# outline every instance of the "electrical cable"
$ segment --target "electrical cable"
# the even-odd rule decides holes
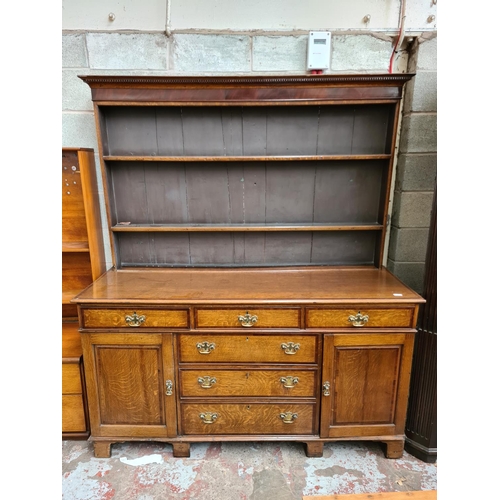
[[[397,41],[395,44],[393,51],[391,55],[389,67],[389,73],[392,74],[393,72],[393,66],[395,59],[395,57],[401,46],[404,38],[404,26],[406,15],[405,11],[406,9],[406,0],[402,0],[400,9],[399,28],[399,33]]]

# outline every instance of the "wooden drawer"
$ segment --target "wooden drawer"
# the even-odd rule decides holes
[[[234,370],[203,369],[199,368],[194,370],[180,370],[180,389],[181,397],[241,396],[246,397],[314,397],[316,392],[316,370],[256,370],[252,369]]]
[[[239,404],[220,404],[205,403],[201,404],[181,404],[182,433],[187,435],[202,434],[218,435],[222,434],[243,435],[260,435],[269,434],[286,435],[303,434],[308,435],[317,433],[314,415],[315,404],[274,404],[259,403]]]
[[[259,328],[300,328],[300,308],[232,308],[230,309],[196,309],[195,314],[196,328],[244,328],[248,327]]]
[[[85,328],[125,327],[154,328],[188,328],[188,309],[171,310],[153,309],[144,309],[134,308],[132,309],[86,309],[82,310],[83,324]]]
[[[62,432],[86,432],[86,426],[83,399],[82,395],[62,395]]]
[[[354,327],[352,328],[361,327],[412,327],[414,308],[368,308],[361,307],[357,308],[306,309],[306,324],[307,328]]]
[[[201,362],[205,363],[220,362],[245,362],[268,363],[315,363],[317,358],[317,335],[298,335],[294,334],[274,335],[213,334],[197,335],[182,334],[178,336],[179,344],[180,362]]]
[[[79,363],[62,363],[62,394],[82,394],[82,385],[80,367]]]

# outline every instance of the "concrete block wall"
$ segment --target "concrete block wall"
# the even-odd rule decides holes
[[[90,89],[77,76],[85,74],[170,75],[305,74],[308,31],[278,32],[246,32],[172,33],[168,36],[158,32],[73,32],[63,32],[62,41],[63,80],[62,93],[62,147],[93,147],[96,154],[96,163],[100,171],[98,151]],[[430,200],[428,206],[419,199],[429,194],[428,178],[436,168],[428,154],[435,145],[428,145],[428,140],[436,141],[421,132],[436,124],[429,111],[436,99],[427,93],[435,83],[435,70],[429,69],[435,62],[428,48],[421,58],[422,74],[418,74],[412,91],[413,99],[406,99],[402,133],[402,151],[398,171],[398,181],[394,206],[396,210],[390,235],[396,243],[389,247],[388,267],[411,286],[422,282],[421,249],[430,217]],[[379,32],[332,31],[330,67],[324,73],[388,73],[394,36]],[[407,50],[400,50],[395,61],[394,72],[408,72],[409,54]],[[111,266],[111,254],[105,223],[106,259]],[[103,191],[99,172],[99,185],[102,213],[105,224]],[[412,47],[417,53],[420,45],[413,43]],[[410,267],[415,264],[419,267],[410,273]],[[415,239],[420,242],[413,248]]]
[[[393,203],[387,267],[403,281],[419,293],[423,293],[425,261],[433,197],[437,176],[437,38],[434,34],[430,36],[416,38],[409,50],[408,71],[417,73],[415,77],[407,84],[403,106],[403,110]]]

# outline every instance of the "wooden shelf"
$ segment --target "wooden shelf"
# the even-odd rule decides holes
[[[116,225],[111,227],[111,232],[263,232],[286,231],[381,231],[384,227],[380,224],[359,224],[348,223],[344,224],[231,224],[227,225],[207,224],[164,224],[152,225],[130,224]]]
[[[368,155],[311,155],[255,156],[105,156],[102,158],[106,161],[122,162],[126,161],[130,162],[134,161],[165,162],[233,162],[237,161],[244,162],[297,161],[325,161],[370,160],[387,160],[391,158],[391,154],[372,154]]]
[[[88,241],[78,241],[76,242],[63,242],[62,245],[62,251],[63,253],[80,252],[89,252],[90,250]]]

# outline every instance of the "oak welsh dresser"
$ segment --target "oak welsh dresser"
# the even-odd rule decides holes
[[[424,300],[382,266],[399,111],[404,85],[413,75],[361,75],[190,77],[80,76],[92,90],[114,267],[76,296],[83,351],[92,440],[96,457],[109,457],[113,442],[151,440],[172,443],[174,456],[190,456],[190,443],[206,441],[295,441],[304,443],[307,456],[322,456],[324,442],[339,440],[374,440],[384,443],[387,458],[401,457],[417,312]]]

